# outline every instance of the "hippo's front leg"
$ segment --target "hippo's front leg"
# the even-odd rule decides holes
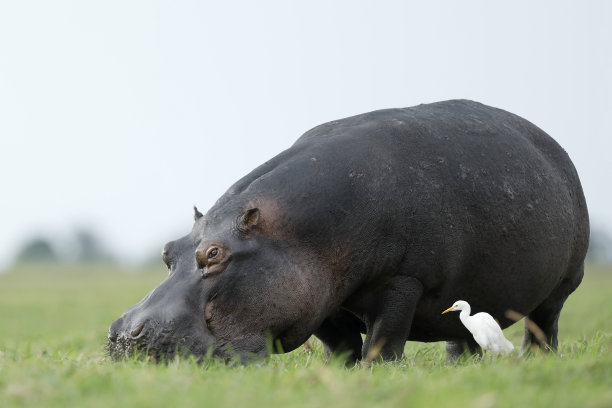
[[[367,359],[380,356],[385,360],[392,360],[401,358],[405,344],[409,334],[417,304],[423,292],[423,285],[417,280],[411,277],[395,276],[384,289],[379,299],[371,310],[366,313],[366,324],[367,330],[362,352],[363,357]]]
[[[363,345],[361,334],[365,329],[363,322],[350,312],[346,310],[341,310],[329,316],[313,334],[322,341],[329,356],[334,354],[339,355],[346,354],[346,362],[347,366],[353,365],[362,358],[361,354]]]

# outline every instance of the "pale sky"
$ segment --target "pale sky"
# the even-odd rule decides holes
[[[519,114],[545,130],[565,148],[576,165],[583,184],[593,227],[612,229],[612,192],[608,184],[612,174],[612,7],[611,1],[323,1],[291,2],[114,1],[94,2],[57,0],[0,2],[0,268],[9,264],[24,241],[35,235],[66,236],[76,227],[90,227],[99,232],[113,252],[135,263],[160,251],[165,242],[188,233],[192,224],[192,204],[205,212],[232,183],[294,142],[302,133],[323,122],[381,108],[400,107],[455,98],[472,99]]]

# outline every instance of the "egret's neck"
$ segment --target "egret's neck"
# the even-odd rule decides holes
[[[471,331],[471,324],[469,317],[470,317],[471,309],[469,305],[463,308],[460,313],[460,319],[466,328]]]

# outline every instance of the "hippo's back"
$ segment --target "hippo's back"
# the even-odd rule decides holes
[[[297,141],[293,148],[306,157],[315,158],[318,167],[332,161],[319,185],[333,185],[324,196],[353,215],[349,224],[356,227],[355,234],[367,233],[387,245],[389,235],[404,248],[398,271],[418,278],[425,285],[425,293],[416,316],[411,337],[417,339],[432,338],[437,330],[429,323],[436,320],[430,312],[441,310],[460,298],[471,299],[475,310],[486,310],[502,317],[509,307],[527,315],[564,280],[578,279],[588,244],[588,214],[578,175],[566,152],[549,136],[535,125],[511,113],[471,101],[455,100],[407,108],[377,111],[327,123],[310,130]],[[377,242],[363,235],[355,245],[355,254],[361,254]]]

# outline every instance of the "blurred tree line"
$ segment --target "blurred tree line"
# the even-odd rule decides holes
[[[41,236],[35,237],[25,242],[18,254],[16,260],[16,264],[31,263],[55,263],[68,262],[91,263],[114,263],[117,259],[107,251],[101,239],[92,230],[80,229],[75,232],[68,246],[68,251],[59,251],[53,240]],[[612,264],[612,237],[606,230],[595,228],[591,230],[589,250],[587,256],[587,262],[595,264]],[[160,256],[156,255],[146,262],[150,263],[158,263]]]
[[[42,236],[37,236],[26,241],[18,253],[16,259],[16,264],[33,263],[58,263],[67,262],[90,263],[111,263],[115,262],[115,258],[106,249],[102,241],[96,233],[87,229],[77,229],[67,243],[63,242],[65,250],[61,252],[56,244],[57,239],[52,239]]]

